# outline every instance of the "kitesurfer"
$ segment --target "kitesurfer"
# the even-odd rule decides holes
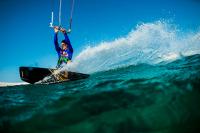
[[[54,29],[55,33],[54,36],[54,40],[55,48],[58,54],[58,57],[57,68],[61,67],[61,65],[66,64],[71,62],[73,53],[73,49],[70,41],[67,34],[66,30],[63,28],[61,28],[57,26],[55,26]],[[61,47],[59,47],[58,38],[58,33],[60,30],[63,34],[65,38],[66,39],[62,40],[61,45]]]

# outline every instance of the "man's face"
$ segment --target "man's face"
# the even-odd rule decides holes
[[[67,45],[68,44],[62,43],[61,42],[62,50],[66,50],[68,48]]]

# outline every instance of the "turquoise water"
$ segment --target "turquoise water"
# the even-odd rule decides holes
[[[92,74],[88,79],[57,84],[47,85],[25,85],[9,87],[4,87],[0,88],[0,133],[7,133],[52,133],[125,133],[187,133],[198,132],[200,129],[199,125],[200,121],[200,68],[200,55],[191,55],[193,56],[182,57],[170,63],[164,62],[152,65],[143,63],[141,64],[125,66],[106,71],[97,72]]]

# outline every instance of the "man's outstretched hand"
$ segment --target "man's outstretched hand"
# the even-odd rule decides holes
[[[57,33],[59,32],[59,27],[58,26],[54,26],[54,32]]]
[[[54,26],[54,30],[56,34],[57,33],[60,31],[64,34],[66,33],[70,33],[71,31],[71,30],[70,28],[67,32],[66,29],[63,28],[58,26]]]
[[[66,30],[64,28],[60,28],[60,30],[62,33],[66,33]]]

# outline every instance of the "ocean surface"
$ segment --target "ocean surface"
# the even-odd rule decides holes
[[[71,65],[66,67],[66,69],[90,74],[89,78],[81,80],[55,84],[43,85],[38,84],[34,85],[27,84],[10,86],[5,86],[0,87],[0,132],[3,133],[196,133],[200,131],[200,36],[200,32],[193,32],[183,33],[178,31],[174,26],[167,23],[158,21],[158,22],[142,24],[138,26],[126,36],[117,39],[111,42],[103,42],[93,47],[89,47],[84,50],[76,57]]]

